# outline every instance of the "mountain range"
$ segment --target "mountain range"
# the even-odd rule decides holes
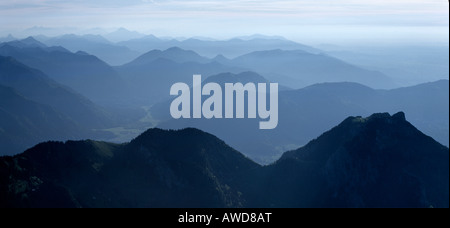
[[[13,57],[27,66],[40,70],[56,81],[71,88],[97,103],[104,104],[109,104],[119,102],[123,97],[127,90],[127,85],[109,65],[96,57],[83,52],[73,53],[60,46],[48,47],[40,42],[31,37],[23,40],[9,42],[0,44],[0,55]]]
[[[115,116],[109,113],[103,108],[93,103],[88,99],[68,88],[54,81],[38,70],[28,67],[11,57],[4,57],[0,56],[0,85],[5,96],[1,96],[3,117],[0,126],[3,130],[4,137],[0,145],[1,149],[0,154],[16,154],[37,143],[52,139],[56,140],[79,139],[88,137],[99,138],[104,138],[105,133],[93,132],[92,129],[100,129],[110,127],[116,122]]]
[[[99,58],[109,64],[115,66],[124,64],[138,57],[142,53],[137,51],[131,51],[128,47],[122,46],[117,45],[102,37],[98,35],[85,35],[81,36],[72,34],[68,34],[62,36],[49,38],[47,37],[41,37],[39,40],[48,46],[62,46],[75,53],[81,51],[91,54]]]
[[[425,81],[434,81],[442,79],[449,79],[449,62],[448,43],[441,45],[420,45],[410,46],[406,45],[383,47],[377,47],[355,48],[351,50],[346,50],[342,48],[332,51],[327,51],[326,53],[352,64],[359,66],[365,69],[375,70],[383,73],[393,79],[395,83],[404,86],[409,86],[421,83]]]
[[[197,49],[184,49],[177,47],[175,43],[163,51],[155,49],[139,56],[135,52],[131,58],[122,47],[115,48],[106,45],[114,45],[100,36],[87,35],[83,36],[65,35],[57,38],[40,38],[50,46],[48,46],[30,37],[23,40],[17,40],[0,44],[0,55],[11,56],[33,68],[39,69],[58,82],[72,88],[97,103],[104,105],[111,106],[130,103],[130,100],[139,99],[153,100],[154,96],[142,93],[145,88],[137,88],[150,79],[156,79],[164,84],[171,85],[181,78],[190,77],[194,74],[201,74],[205,77],[215,74],[227,72],[239,73],[246,71],[254,71],[263,75],[271,81],[297,89],[312,84],[324,82],[333,82],[352,81],[376,88],[391,88],[395,86],[390,78],[378,72],[366,70],[326,55],[320,54],[315,50],[298,47],[300,50],[285,50],[277,49],[253,52],[231,59],[218,55],[214,58],[204,57],[191,50]],[[96,54],[105,60],[110,57],[118,56],[124,58],[135,59],[123,65],[113,68],[92,54]],[[266,46],[253,40],[249,40],[253,47],[266,48]],[[168,60],[182,65],[175,66],[161,60]],[[157,87],[168,90],[167,86]],[[175,67],[178,72],[173,72]],[[151,87],[153,83],[147,83]],[[152,87],[147,89],[153,91]],[[262,39],[266,41],[271,39]]]
[[[170,101],[163,102],[153,106],[151,110],[152,116],[161,121],[158,127],[165,129],[181,129],[189,127],[194,127],[211,133],[218,136],[232,146],[259,163],[267,164],[277,160],[283,151],[302,146],[319,135],[326,130],[338,124],[340,120],[349,116],[362,116],[380,112],[386,112],[395,113],[403,110],[407,113],[410,121],[422,131],[431,136],[448,147],[449,117],[449,93],[448,80],[437,81],[416,86],[391,90],[377,90],[355,83],[330,83],[318,84],[297,90],[279,90],[279,123],[276,129],[268,131],[262,131],[258,129],[258,119],[173,119],[169,113]],[[244,83],[249,82],[249,77],[255,83],[267,80],[261,76],[251,72],[239,74],[221,74],[204,79],[204,83],[213,81],[223,86],[225,82],[234,83],[239,82]]]
[[[269,163],[277,159],[283,151],[301,146],[327,129],[337,124],[341,119],[351,115],[366,115],[377,112],[407,112],[411,122],[444,145],[448,145],[448,81],[443,81],[411,87],[392,90],[376,90],[366,87],[368,85],[375,88],[392,86],[391,80],[384,75],[374,71],[367,70],[321,53],[321,51],[277,37],[252,36],[225,41],[217,41],[197,38],[181,41],[151,37],[141,39],[168,43],[172,40],[168,49],[157,50],[157,45],[153,46],[150,51],[123,65],[112,67],[98,58],[83,51],[73,53],[64,47],[47,45],[31,37],[26,39],[9,41],[0,44],[0,55],[12,57],[27,68],[25,75],[38,71],[52,79],[50,85],[32,88],[35,82],[30,83],[17,81],[14,85],[9,82],[0,84],[14,89],[23,96],[37,103],[47,105],[69,118],[81,126],[98,129],[110,128],[112,116],[121,123],[119,129],[130,129],[131,133],[127,140],[160,121],[159,127],[176,129],[188,127],[195,127],[215,134],[231,145],[260,163]],[[204,82],[216,81],[222,84],[226,82],[250,82],[255,79],[264,82],[280,82],[280,124],[276,130],[268,132],[254,131],[256,121],[240,120],[188,120],[173,121],[168,114],[169,89],[176,82],[192,83],[192,74],[202,74]],[[53,42],[71,46],[75,50],[77,45],[84,49],[101,44],[119,46],[100,36],[88,35],[66,35],[54,38],[40,37],[43,42]],[[253,51],[231,59],[219,54],[215,58],[207,57],[212,55],[198,54],[194,44],[206,47],[219,47],[223,50]],[[192,44],[194,48],[186,50],[171,45]],[[9,70],[6,75],[11,79],[19,71]],[[69,96],[53,92],[62,90],[73,94]],[[289,91],[310,84],[314,85],[305,88]],[[358,82],[362,84],[342,83],[342,81]],[[335,83],[313,84],[326,81]],[[151,113],[145,111],[152,105]],[[235,132],[245,132],[243,137]],[[136,122],[131,124],[122,124],[131,121]],[[242,48],[245,43],[248,47]]]
[[[290,92],[288,87],[280,85],[280,112],[283,116],[277,129],[269,133],[252,130],[257,121],[237,120],[195,120],[165,121],[171,119],[168,113],[169,88],[176,82],[192,83],[192,75],[185,72],[194,72],[202,75],[206,81],[210,75],[220,83],[229,82],[248,82],[244,75],[247,68],[231,66],[235,63],[239,65],[239,61],[222,57],[209,59],[194,52],[177,48],[170,48],[164,51],[153,50],[120,67],[111,67],[95,57],[81,53],[73,53],[61,47],[48,47],[32,38],[27,39],[0,44],[0,54],[19,57],[44,72],[57,82],[63,84],[66,90],[73,90],[92,101],[108,107],[109,114],[86,99],[70,98],[74,101],[59,100],[60,95],[48,95],[46,90],[52,86],[42,87],[39,93],[27,90],[35,83],[26,82],[22,85],[2,84],[16,90],[36,102],[52,106],[59,112],[66,115],[83,126],[102,130],[106,126],[110,127],[111,116],[130,122],[144,118],[145,114],[140,106],[156,105],[151,110],[151,117],[163,122],[158,126],[162,128],[178,129],[188,127],[195,127],[215,134],[256,161],[266,164],[276,160],[283,151],[303,145],[347,116],[354,115],[368,115],[375,112],[397,112],[403,110],[409,113],[411,122],[443,144],[448,146],[448,80],[404,89],[382,91],[351,83],[336,83],[317,85]],[[280,57],[291,56],[294,61],[298,56],[309,56],[314,59],[316,55],[300,51],[283,51],[279,50],[254,53],[236,59],[249,59],[257,61],[263,61],[261,69],[268,67],[269,63],[264,63],[264,58],[275,59],[278,52]],[[90,107],[77,108],[75,112],[68,107],[78,107],[74,102],[85,104]],[[221,74],[224,72],[241,73],[238,78],[232,78],[232,74]],[[246,132],[244,138],[235,133],[236,129]],[[322,121],[311,121],[321,116]],[[274,81],[263,78],[262,82]],[[11,71],[9,77],[16,77]],[[265,55],[259,59],[254,56]],[[145,127],[154,126],[152,122]],[[245,60],[240,65],[247,65]],[[295,87],[294,83],[286,84]],[[63,68],[71,64],[71,68]],[[346,68],[344,63],[342,69]]]
[[[431,138],[426,136],[405,120],[405,114],[401,112],[391,116],[387,114],[374,114],[368,118],[350,117],[336,127],[299,149],[285,153],[280,160],[266,168],[265,173],[252,175],[249,179],[263,185],[257,187],[267,190],[256,193],[256,201],[262,202],[261,206],[268,204],[274,207],[364,207],[375,208],[398,207],[448,207],[449,177],[449,149],[437,143]]]
[[[302,50],[314,53],[320,53],[321,51],[315,48],[288,40],[283,37],[256,35],[245,37],[240,37],[223,41],[219,41],[211,39],[193,38],[185,39],[161,38],[151,35],[145,35],[127,30],[122,28],[102,36],[89,34],[83,35],[68,34],[52,37],[40,35],[34,37],[48,46],[62,46],[73,52],[83,51],[89,53],[98,57],[110,65],[117,66],[125,64],[131,61],[140,55],[155,49],[165,50],[174,47],[178,47],[189,50],[193,50],[201,54],[211,58],[218,55],[224,55],[233,58],[250,52],[268,50],[279,48],[286,50]],[[0,42],[7,42],[17,40],[13,37],[9,36],[0,39]]]
[[[142,55],[131,62],[114,68],[119,74],[130,86],[132,91],[137,92],[134,98],[139,99],[145,98],[140,103],[146,102],[146,105],[154,104],[168,97],[168,92],[173,84],[180,82],[191,84],[192,74],[201,74],[205,79],[209,76],[226,72],[237,73],[249,71],[261,72],[269,81],[280,83],[283,87],[300,88],[305,85],[323,82],[355,81],[367,85],[372,85],[376,87],[391,87],[390,79],[380,73],[364,70],[328,56],[300,51],[284,51],[280,50],[251,53],[231,60],[221,56],[211,59],[200,55],[193,51],[185,50],[177,47],[173,47],[163,51],[154,50]],[[193,72],[188,74],[185,72]]]
[[[228,61],[222,58],[218,61],[223,64],[248,69],[259,73],[271,80],[281,84],[288,85],[292,88],[298,89],[313,84],[327,82],[354,82],[377,88],[393,88],[395,86],[391,79],[382,73],[375,71],[371,71],[355,66],[333,57],[323,54],[316,54],[300,50],[285,50],[277,49],[275,50],[269,50],[253,52],[240,56]]]
[[[49,142],[40,144],[17,156],[0,158],[0,207],[185,207],[192,208],[215,207],[276,207],[449,207],[449,150],[421,132],[407,122],[402,112],[392,116],[388,114],[375,114],[368,118],[350,117],[337,126],[298,150],[287,152],[276,162],[268,166],[258,165],[214,136],[195,129],[186,129],[178,131],[166,131],[152,128],[129,143],[120,145],[94,141]]]
[[[250,39],[244,38],[235,38],[228,40],[219,41],[213,40],[205,40],[193,38],[187,39],[181,41],[174,39],[161,39],[151,35],[140,38],[128,40],[128,41],[119,42],[118,45],[130,48],[131,50],[148,52],[154,49],[159,49],[164,50],[173,47],[179,47],[183,49],[192,50],[204,56],[211,58],[220,54],[232,58],[252,52],[259,51],[276,49],[280,48],[286,50],[303,50],[312,53],[317,53],[322,52],[315,48],[281,38],[264,36],[252,37]]]
[[[171,48],[164,51],[155,50],[143,55],[129,63],[119,67],[114,68],[119,74],[130,86],[136,100],[139,104],[148,106],[166,100],[170,97],[170,89],[172,85],[179,82],[183,82],[188,84],[192,84],[192,74],[203,74],[205,78],[211,75],[218,74],[224,72],[240,72],[242,69],[230,66],[225,66],[221,64],[202,57],[194,52],[185,50],[178,48]]]
[[[164,51],[158,50],[153,50],[142,55],[135,59],[130,63],[123,65],[128,67],[133,66],[138,66],[142,65],[149,64],[159,59],[163,59],[170,60],[177,63],[185,63],[192,62],[204,64],[207,63],[212,62],[211,59],[206,58],[201,56],[194,51],[186,50],[176,47],[172,47]]]

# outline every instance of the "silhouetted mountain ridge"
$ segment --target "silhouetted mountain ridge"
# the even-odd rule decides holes
[[[150,129],[127,145],[117,145],[92,141],[85,141],[60,143],[54,142],[40,144],[21,155],[13,158],[1,158],[0,171],[0,206],[37,207],[46,206],[57,207],[242,207],[245,200],[236,188],[237,177],[251,169],[260,167],[213,136],[195,129],[188,129],[181,131],[164,131],[156,129]],[[3,169],[11,160],[17,160],[17,168],[23,166],[32,168],[30,173],[18,171],[26,178],[7,181],[14,187],[18,182],[25,181],[24,188],[5,198],[5,182]],[[23,194],[29,194],[29,197],[22,198]],[[32,173],[33,176],[25,177]]]
[[[153,50],[142,55],[136,59],[129,63],[124,66],[133,66],[140,65],[149,64],[159,59],[167,59],[179,63],[192,62],[203,63],[207,63],[212,61],[204,57],[203,57],[192,51],[184,50],[177,47],[173,47],[163,51],[159,50]]]
[[[419,131],[405,119],[405,114],[401,112],[391,116],[387,114],[375,114],[367,118],[353,117],[347,119],[339,125],[298,150],[285,153],[281,159],[269,168],[275,173],[282,172],[289,166],[296,163],[300,168],[296,172],[307,172],[316,178],[312,179],[301,174],[288,180],[277,180],[273,178],[270,184],[287,195],[282,196],[270,193],[264,197],[272,199],[274,204],[281,198],[287,197],[303,206],[302,202],[311,202],[317,206],[332,207],[376,207],[448,207],[449,150],[432,139]],[[292,187],[289,183],[301,182],[311,189],[323,188],[320,197],[311,192],[304,193],[310,197],[302,201],[300,192],[306,190],[300,186]]]
[[[128,144],[119,145],[92,141],[51,142],[40,144],[20,155],[0,158],[0,207],[288,207],[449,207],[449,150],[422,133],[406,121],[403,112],[392,116],[385,114],[375,114],[368,118],[354,117],[348,118],[338,126],[298,150],[286,153],[279,161],[269,166],[260,166],[246,158],[214,136],[196,129],[173,131],[150,129]]]

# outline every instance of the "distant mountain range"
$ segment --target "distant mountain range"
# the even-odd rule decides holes
[[[434,81],[442,79],[449,79],[449,60],[448,43],[445,45],[419,45],[411,46],[405,45],[381,47],[377,47],[355,48],[351,50],[345,50],[345,48],[340,48],[334,51],[327,51],[328,54],[334,56],[347,62],[361,67],[365,69],[370,69],[382,72],[392,78],[398,85],[407,86],[418,84],[427,81]]]
[[[446,74],[448,70],[448,56],[442,47],[421,46],[411,47],[407,46],[393,47],[366,47],[346,49],[342,47],[330,45],[319,45],[322,50],[305,45],[277,36],[254,35],[238,37],[227,40],[217,40],[199,37],[185,38],[158,37],[151,35],[145,35],[122,28],[110,33],[95,30],[83,31],[82,34],[90,33],[103,35],[79,35],[69,34],[52,37],[43,36],[37,31],[41,30],[45,33],[45,28],[33,28],[31,34],[36,34],[35,38],[48,46],[62,46],[73,52],[82,51],[96,56],[112,66],[119,66],[130,62],[141,55],[155,49],[164,50],[175,47],[191,50],[219,62],[225,56],[232,59],[252,53],[280,50],[287,51],[304,51],[315,55],[330,58],[328,64],[336,61],[335,56],[348,68],[333,68],[333,65],[317,69],[315,73],[323,77],[332,78],[331,83],[336,79],[347,78],[346,81],[357,82],[375,88],[394,88],[399,86],[412,85],[424,82],[428,79],[432,81],[442,79],[447,79]],[[292,80],[292,74],[295,80],[299,73],[297,68],[291,65],[287,67],[274,67],[274,64],[268,65],[268,72],[263,72],[258,69],[246,68],[263,74],[271,80],[276,79],[283,84],[294,83],[294,88],[299,88],[323,81],[308,82],[309,70],[302,64],[297,63],[302,71],[302,77],[306,78],[305,82]],[[11,35],[0,38],[0,42],[9,42],[17,39]],[[352,78],[360,75],[365,76],[367,81],[353,81]],[[281,60],[287,53],[273,60]],[[314,69],[317,64],[311,64]],[[297,62],[301,58],[297,56]],[[293,61],[289,57],[287,61]],[[331,71],[336,69],[335,74]]]
[[[294,42],[281,37],[272,36],[256,35],[245,37],[240,37],[223,41],[219,41],[211,39],[193,38],[181,40],[170,38],[161,38],[151,35],[146,35],[130,31],[122,28],[104,35],[82,35],[68,34],[59,36],[51,37],[40,35],[35,36],[36,39],[48,46],[62,46],[73,52],[83,51],[96,56],[111,65],[116,66],[125,64],[131,61],[140,55],[156,49],[165,50],[174,47],[178,47],[189,50],[195,51],[202,55],[212,58],[218,55],[224,55],[232,58],[252,52],[257,51],[270,50],[280,48],[286,50],[303,50],[312,53],[321,53],[322,51],[312,47]],[[0,38],[0,42],[9,42],[17,39],[11,36]]]
[[[87,35],[81,36],[71,34],[52,38],[40,38],[40,40],[48,46],[61,46],[75,53],[79,51],[83,51],[96,56],[109,64],[114,66],[121,65],[130,61],[138,57],[142,52],[133,51],[126,47],[117,45],[107,40],[101,36],[97,35],[95,36],[91,35]]]
[[[367,115],[377,112],[392,112],[405,111],[410,121],[421,130],[443,144],[448,146],[448,80],[393,90],[374,90],[366,86],[377,88],[389,88],[396,85],[389,78],[378,72],[364,69],[324,54],[319,50],[278,37],[269,37],[258,35],[222,41],[200,38],[180,40],[135,34],[136,39],[116,44],[101,36],[87,35],[66,35],[52,38],[40,36],[36,39],[32,37],[20,40],[7,36],[0,45],[0,56],[10,56],[2,59],[4,65],[1,85],[12,88],[20,95],[36,103],[48,106],[82,127],[87,126],[91,129],[111,128],[111,122],[122,123],[116,127],[132,131],[127,140],[160,121],[160,128],[175,128],[194,127],[213,133],[262,164],[276,160],[283,151],[301,146],[336,124],[345,117],[353,115]],[[256,120],[185,120],[173,121],[168,114],[169,89],[175,82],[184,82],[191,86],[193,74],[201,74],[206,82],[276,82],[280,83],[280,122],[278,128],[269,132],[257,131]],[[112,58],[118,53],[124,53],[118,57],[131,58],[124,51],[138,48],[141,55],[122,65],[113,67],[90,53],[96,50]],[[134,33],[121,29],[111,36]],[[334,83],[316,84],[329,81]]]
[[[103,104],[110,104],[120,101],[126,93],[127,89],[127,85],[110,66],[96,57],[83,52],[73,53],[62,47],[48,47],[40,42],[31,37],[23,40],[4,43],[0,44],[0,55],[13,57],[26,65],[39,70],[43,72],[56,81],[72,88],[95,102]]]
[[[117,45],[129,47],[131,50],[148,52],[154,49],[164,50],[173,47],[178,47],[183,49],[192,50],[200,54],[211,58],[220,54],[232,58],[252,52],[277,49],[290,50],[301,50],[313,53],[320,53],[321,51],[315,48],[281,38],[261,36],[242,38],[236,38],[222,41],[210,40],[204,40],[192,38],[181,41],[173,39],[166,40],[158,38],[152,35],[151,35],[136,39],[117,43],[119,44]]]
[[[286,153],[281,159],[269,166],[261,166],[251,161],[216,137],[195,129],[177,131],[149,130],[131,142],[119,145],[93,141],[70,141],[65,143],[51,142],[40,144],[20,155],[0,158],[0,207],[187,207],[191,208],[216,207],[423,207],[449,207],[449,149],[423,134],[406,121],[403,112],[392,116],[385,114],[375,114],[368,118],[352,117],[300,149]]]
[[[206,63],[213,62],[209,59],[201,56],[194,51],[184,50],[177,47],[173,47],[163,51],[159,50],[153,50],[140,56],[131,62],[124,65],[125,67],[136,66],[141,66],[146,64],[150,64],[155,61],[159,59],[164,59],[173,61],[177,63],[185,63],[192,62],[204,64]]]
[[[271,81],[297,89],[311,84],[326,82],[339,82],[348,81],[360,83],[375,88],[392,88],[396,86],[389,77],[378,72],[366,70],[321,53],[317,50],[306,47],[284,39],[278,39],[272,44],[273,38],[250,40],[210,41],[192,40],[179,41],[173,40],[166,49],[154,49],[159,45],[153,45],[150,51],[139,56],[140,51],[131,53],[126,47],[114,44],[100,36],[84,35],[86,36],[66,35],[61,37],[51,38],[39,38],[50,47],[30,37],[26,39],[13,41],[0,44],[0,55],[13,57],[27,65],[42,71],[57,81],[74,89],[95,102],[109,105],[113,102],[129,103],[130,97],[130,90],[125,82],[130,78],[142,78],[142,74],[147,74],[157,60],[163,59],[185,64],[214,64],[207,66],[208,70],[203,70],[204,66],[179,66],[179,75],[173,76],[173,69],[160,68],[155,72],[150,73],[161,75],[159,81],[166,80],[164,84],[173,84],[178,78],[201,73],[205,77],[215,74],[229,72],[238,73],[246,71],[254,71],[263,75]],[[223,57],[224,52],[217,52],[212,58],[201,56],[198,51],[200,47],[212,49],[211,45],[215,47],[223,47],[225,52],[234,48],[224,48],[228,45],[237,45],[239,50],[246,50],[251,52],[243,52],[244,55],[231,59]],[[89,54],[94,54],[114,65],[133,59],[133,60],[115,68],[122,75],[122,79],[114,69],[101,60]],[[247,45],[251,49],[245,49],[239,45]],[[123,58],[116,62],[110,58]],[[151,40],[162,40],[151,36]],[[265,49],[276,47],[285,49]],[[145,43],[150,43],[147,36]],[[131,81],[132,87],[135,82]]]
[[[395,113],[401,111],[408,113],[408,119],[420,129],[448,147],[449,117],[449,92],[448,81],[443,80],[437,82],[424,84],[417,86],[392,90],[377,90],[355,83],[332,83],[318,84],[298,90],[285,90],[279,92],[279,123],[276,129],[268,131],[262,131],[258,129],[258,120],[254,119],[183,119],[175,120],[169,114],[170,101],[163,102],[154,106],[151,110],[153,117],[163,121],[157,126],[164,129],[182,129],[188,127],[195,127],[218,136],[232,146],[258,162],[266,164],[278,159],[282,152],[304,145],[348,116],[363,116],[378,112],[388,112]],[[240,82],[245,83],[251,81],[256,83],[266,80],[261,76],[250,72],[240,74],[221,74],[207,78],[204,83],[213,81],[222,84],[226,82],[233,83]]]
[[[170,98],[170,89],[173,84],[181,82],[192,84],[192,74],[202,74],[205,78],[211,75],[218,74],[224,72],[241,72],[243,69],[230,66],[225,66],[219,63],[207,59],[191,51],[187,51],[179,48],[171,48],[164,51],[155,50],[143,55],[131,62],[115,69],[120,75],[131,87],[135,98],[138,104],[149,105],[164,101]]]
[[[270,50],[253,52],[228,61],[226,60],[216,60],[223,64],[245,68],[259,73],[271,80],[298,89],[313,84],[327,82],[354,82],[375,88],[392,88],[396,86],[389,77],[379,72],[366,70],[330,56],[323,54],[314,54],[309,52],[298,50],[284,50],[279,49],[275,50]]]
[[[379,73],[361,69],[328,56],[313,54],[301,51],[283,51],[279,50],[253,53],[230,60],[222,56],[211,59],[200,55],[195,52],[175,47],[163,51],[159,50],[153,50],[120,67],[114,67],[123,79],[132,87],[132,91],[137,92],[135,97],[148,104],[156,103],[168,97],[168,92],[173,84],[179,82],[192,84],[192,74],[202,74],[203,78],[226,72],[238,73],[249,71],[261,72],[269,81],[279,83],[283,86],[287,85],[292,88],[299,88],[303,86],[321,82],[330,82],[353,81],[378,87],[391,87],[390,79]],[[185,72],[192,72],[191,75]]]
[[[332,57],[321,54],[314,54],[303,51],[293,51],[277,50],[253,52],[233,59],[228,59],[222,55],[217,56],[212,59],[202,56],[193,51],[185,50],[177,47],[173,47],[163,51],[157,50],[153,50],[139,57],[133,61],[119,68],[125,68],[125,72],[134,66],[140,66],[149,65],[153,62],[159,59],[164,59],[179,63],[197,63],[201,64],[212,63],[216,63],[244,71],[255,71],[267,77],[270,81],[277,82],[283,85],[288,85],[292,88],[301,88],[308,85],[325,82],[355,82],[376,88],[391,88],[395,85],[390,78],[376,71],[369,71],[352,65]],[[217,73],[224,73],[225,71]]]

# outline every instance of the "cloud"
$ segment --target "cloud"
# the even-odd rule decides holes
[[[203,34],[206,30],[210,33],[253,32],[265,33],[292,32],[291,30],[309,26],[367,26],[371,27],[388,26],[438,26],[449,27],[449,10],[448,3],[443,0],[376,0],[372,1],[350,0],[12,0],[0,2],[0,28],[26,28],[34,26],[59,27],[125,27],[142,31],[162,31],[167,30],[178,33],[189,33]]]
[[[23,9],[49,7],[60,9],[76,8],[81,10],[96,9],[102,8],[109,11],[112,8],[121,9],[129,7],[138,7],[144,10],[158,10],[182,12],[225,12],[229,13],[246,12],[254,12],[261,13],[266,15],[283,13],[288,14],[309,13],[321,15],[325,13],[338,15],[339,14],[386,14],[443,13],[448,12],[448,4],[441,0],[381,0],[371,1],[349,0],[270,0],[14,0],[0,2],[1,9]]]

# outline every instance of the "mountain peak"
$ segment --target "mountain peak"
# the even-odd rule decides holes
[[[398,113],[393,115],[392,118],[396,120],[402,121],[406,121],[406,116],[404,112],[398,112]]]
[[[144,65],[155,61],[159,59],[166,59],[177,63],[194,62],[201,63],[205,63],[212,62],[206,58],[201,56],[195,52],[190,50],[185,50],[181,48],[177,47],[172,47],[163,51],[159,50],[153,50],[146,53],[142,55],[130,63],[125,65]]]
[[[125,28],[122,27],[110,33],[105,35],[105,38],[112,41],[113,42],[119,42],[127,40],[138,39],[145,37],[145,35],[135,31],[131,31]]]
[[[73,207],[77,205],[85,207],[244,207],[245,200],[242,194],[239,179],[251,170],[261,168],[257,164],[249,160],[214,136],[195,129],[190,128],[177,131],[169,131],[158,129],[150,129],[128,144],[119,145],[93,141],[69,141],[65,143],[55,142],[42,143],[20,155],[13,158],[0,158],[0,206],[13,205],[17,206],[24,205],[35,207],[57,203],[59,207]],[[33,170],[33,174],[39,183],[30,186],[28,178],[24,181],[26,186],[20,191],[15,186],[13,192],[2,187],[22,179],[22,176],[30,174],[29,170]],[[14,177],[7,171],[10,164],[17,164],[12,168]],[[16,159],[20,160],[25,159],[31,162],[21,163],[14,163]],[[32,200],[25,199],[24,194],[29,194]],[[62,180],[61,185],[57,185],[58,179]],[[71,192],[75,192],[74,197],[69,197]],[[50,201],[55,195],[60,197]],[[81,186],[78,180],[84,180]],[[77,194],[85,191],[89,194]],[[94,195],[98,200],[92,200]],[[22,204],[28,202],[32,204]]]
[[[374,114],[369,117],[365,118],[361,117],[349,117],[347,121],[354,123],[366,123],[376,121],[381,121],[385,123],[408,123],[406,119],[406,116],[404,112],[399,112],[391,116],[389,113],[378,113]]]
[[[231,61],[223,55],[221,54],[217,55],[217,56],[213,58],[213,60],[219,62],[219,63],[224,62]]]
[[[118,32],[132,32],[122,27],[120,27],[120,28],[115,31]]]
[[[79,51],[75,53],[77,54],[75,55],[78,55],[89,56],[90,54],[84,51]]]
[[[66,34],[61,36],[60,36],[53,39],[56,43],[63,43],[72,42],[76,43],[81,42],[86,42],[88,41],[97,43],[102,44],[108,44],[111,42],[100,35],[96,35],[88,34],[80,36],[81,35],[71,34]]]
[[[147,143],[150,141],[154,141],[156,137],[167,136],[170,138],[175,137],[179,137],[180,135],[193,136],[200,136],[204,137],[215,138],[216,140],[220,140],[214,136],[195,128],[187,128],[179,130],[165,130],[158,128],[151,128],[146,131],[139,136],[131,142],[131,144],[136,143],[144,142]]]
[[[44,44],[35,39],[35,38],[31,36],[21,40],[16,40],[8,42],[6,44],[14,47],[21,48],[46,48],[48,47]]]
[[[425,135],[407,121],[404,112],[399,112],[391,116],[389,113],[376,113],[366,118],[360,117],[349,117],[336,127],[314,140],[304,147],[296,151],[285,153],[281,159],[289,158],[304,159],[318,158],[327,159],[335,151],[343,149],[347,150],[353,148],[347,148],[346,145],[358,143],[362,145],[358,149],[361,153],[377,150],[384,147],[383,152],[393,150],[408,151],[404,148],[397,148],[401,145],[402,147],[414,145],[418,148],[427,145],[440,145],[440,144],[430,137]],[[319,153],[311,153],[311,148],[322,151]],[[315,147],[320,144],[320,148]],[[310,152],[305,153],[306,150]],[[445,147],[441,145],[443,149]]]
[[[27,38],[20,40],[23,42],[39,42],[32,36],[28,36]]]
[[[284,181],[284,183],[301,183],[311,189],[316,189],[324,187],[321,197],[322,202],[326,201],[323,207],[332,207],[345,205],[345,207],[415,207],[426,208],[431,206],[436,207],[448,207],[448,187],[449,153],[448,148],[443,146],[430,137],[426,136],[407,121],[403,112],[392,115],[385,113],[379,113],[366,118],[358,117],[350,117],[339,125],[298,150],[286,153],[278,162],[272,165],[275,170],[282,170],[294,166],[297,173],[309,173],[313,178],[300,175],[294,180]],[[272,185],[281,184],[280,189],[288,189],[293,188],[281,182],[277,182]],[[293,199],[300,193],[294,189],[291,194]],[[309,191],[307,194],[316,194]]]
[[[29,46],[36,46],[45,48],[47,46],[45,45],[34,38],[35,37],[30,36],[25,39],[21,40],[21,42],[27,44]]]
[[[188,51],[183,49],[179,47],[172,47],[167,49],[163,52],[188,52]]]

